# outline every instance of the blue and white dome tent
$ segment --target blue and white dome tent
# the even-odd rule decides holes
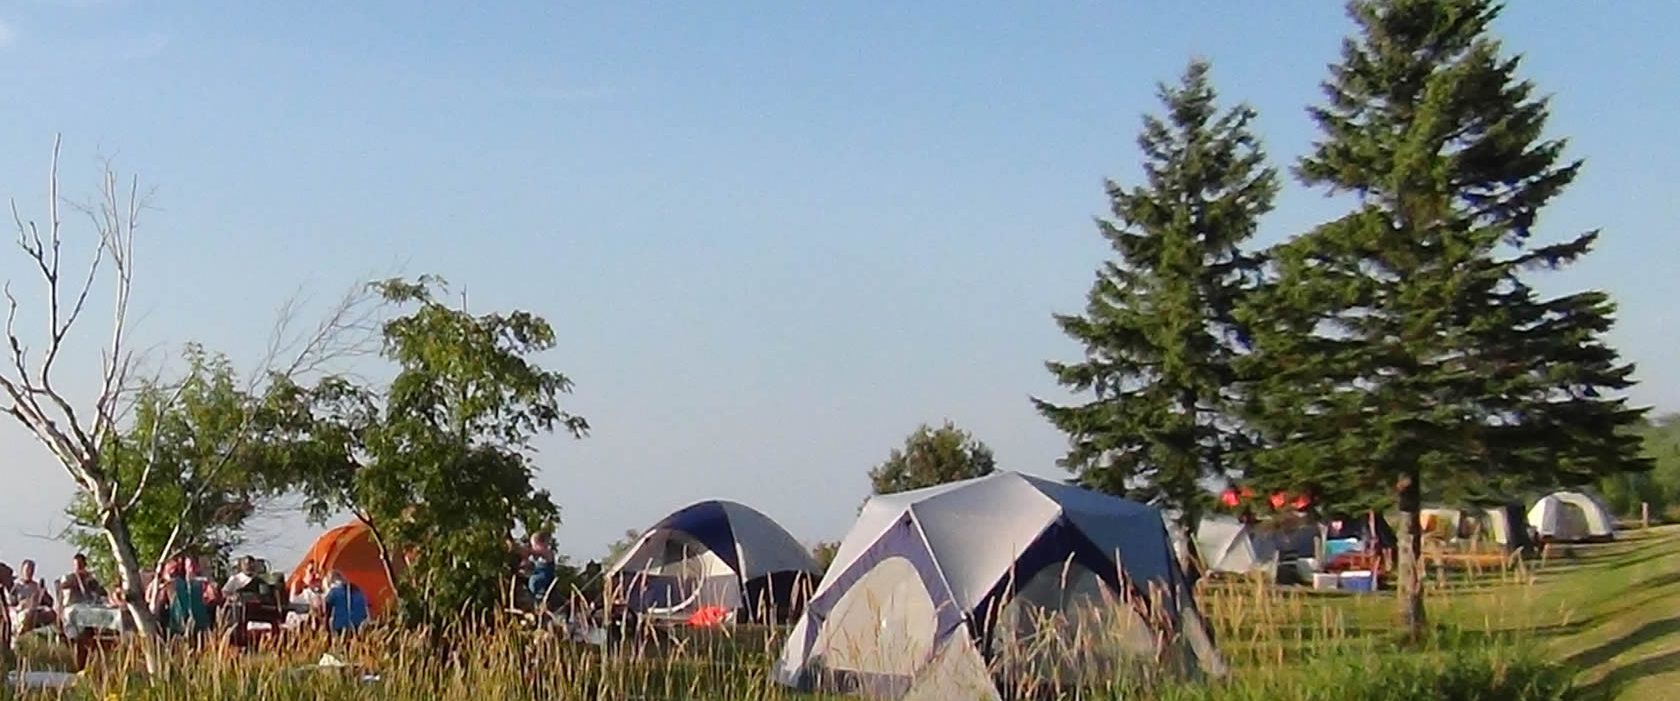
[[[792,632],[773,672],[777,682],[805,690],[863,694],[884,698],[1000,699],[1000,688],[1021,693],[1018,684],[1047,679],[1076,684],[1106,684],[1125,677],[1136,665],[1169,666],[1174,674],[1224,673],[1175,556],[1159,511],[1153,507],[1029,475],[1003,472],[975,479],[869,499]]]
[[[780,525],[754,509],[732,501],[706,500],[681,508],[650,527],[606,573],[608,590],[636,614],[657,618],[684,618],[702,609],[718,608],[754,619],[786,619],[802,600],[800,589],[808,589],[822,573],[809,552]]]

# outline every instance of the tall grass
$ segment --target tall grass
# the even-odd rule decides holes
[[[240,654],[211,643],[196,649],[177,643],[168,647],[165,668],[155,678],[142,675],[139,651],[131,645],[113,650],[70,688],[37,694],[42,698],[187,700],[216,699],[379,699],[393,701],[486,701],[490,699],[732,699],[755,701],[814,698],[775,684],[769,675],[786,631],[772,626],[737,625],[719,629],[665,629],[643,626],[605,648],[568,642],[552,632],[500,622],[464,622],[437,631],[368,630],[354,638],[336,639],[320,634],[300,634],[266,650]],[[1156,698],[1168,701],[1468,700],[1558,701],[1572,697],[1571,671],[1546,662],[1523,642],[1526,618],[1478,609],[1498,601],[1497,608],[1525,606],[1533,580],[1519,565],[1495,571],[1438,573],[1431,580],[1430,598],[1439,617],[1458,623],[1436,626],[1422,640],[1402,641],[1390,623],[1392,599],[1283,589],[1258,581],[1208,582],[1198,601],[1231,672],[1223,678],[1185,682],[1138,667],[1077,665],[1071,678],[1066,663],[1080,655],[1059,655],[1063,663],[1037,668],[1031,663],[1048,658],[1030,637],[1004,642],[994,656],[1002,663],[1021,663],[1000,674],[1005,695],[1065,698]],[[32,648],[23,655],[25,665],[60,667],[60,653]],[[353,666],[341,669],[314,666],[325,652]],[[1035,669],[1059,682],[1074,678],[1074,686],[1032,678]],[[1100,631],[1072,639],[1106,642]]]

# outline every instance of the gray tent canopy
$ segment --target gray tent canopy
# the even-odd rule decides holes
[[[838,549],[835,560],[794,627],[773,672],[777,682],[807,690],[917,699],[997,699],[1000,691],[1028,678],[1106,683],[1135,672],[1135,665],[1164,666],[1177,673],[1223,672],[1177,562],[1159,511],[1153,507],[1021,473],[1003,472],[984,477],[870,499]]]

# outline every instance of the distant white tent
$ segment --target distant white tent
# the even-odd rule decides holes
[[[1518,550],[1531,546],[1527,523],[1520,504],[1509,504],[1484,508],[1470,507],[1439,507],[1423,509],[1420,514],[1423,531],[1439,533],[1453,540],[1464,541],[1479,541],[1497,544],[1508,550]]]
[[[1012,689],[1024,679],[1114,679],[1139,665],[1167,665],[1180,672],[1223,670],[1175,558],[1159,512],[1152,507],[1028,475],[1005,473],[870,499],[838,549],[836,557],[788,639],[773,673],[777,682],[802,689],[915,699],[998,699],[1000,684]],[[1162,637],[1163,625],[1187,634]]]
[[[1235,518],[1223,516],[1207,516],[1200,521],[1194,540],[1197,556],[1207,572],[1240,574],[1259,572],[1275,575],[1279,552],[1274,538]],[[1174,544],[1181,557],[1186,551],[1186,545],[1175,526],[1168,524],[1169,532],[1173,533]]]
[[[1528,512],[1528,522],[1537,532],[1541,539],[1562,542],[1578,542],[1615,539],[1615,521],[1609,510],[1595,497],[1581,492],[1571,491],[1559,491],[1541,498]]]
[[[644,532],[626,553],[605,572],[610,588],[633,612],[658,617],[683,617],[708,606],[783,617],[797,602],[799,588],[809,586],[820,574],[820,568],[807,550],[780,526],[760,512],[733,501],[711,500],[694,503],[666,517]],[[772,610],[760,610],[761,605],[768,605]]]

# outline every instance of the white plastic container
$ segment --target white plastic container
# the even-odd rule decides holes
[[[1314,590],[1331,590],[1338,589],[1340,584],[1340,576],[1334,573],[1315,573],[1311,576]]]

